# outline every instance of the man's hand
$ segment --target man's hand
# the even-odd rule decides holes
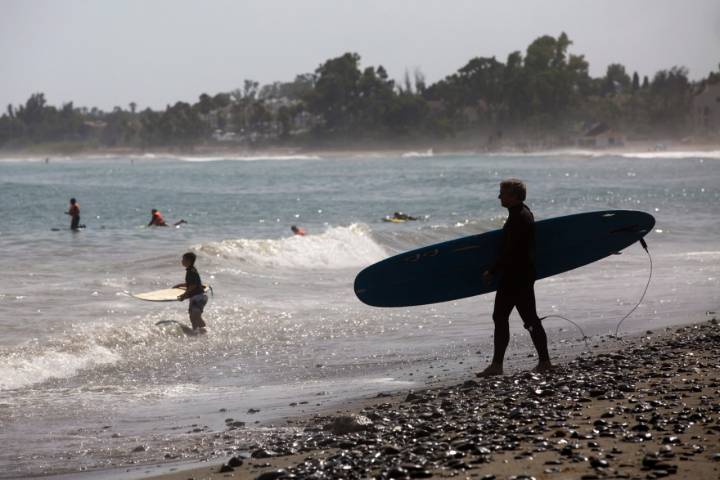
[[[177,298],[178,301],[182,302],[184,299],[184,293],[183,295],[179,295]]]
[[[490,285],[492,283],[493,279],[493,274],[489,271],[485,271],[482,275],[484,284],[486,285]]]

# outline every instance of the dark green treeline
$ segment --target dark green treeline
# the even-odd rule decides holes
[[[548,35],[537,38],[525,50],[512,52],[503,62],[493,57],[474,57],[456,72],[429,86],[420,71],[406,72],[403,82],[393,81],[382,66],[361,67],[361,57],[353,52],[325,61],[313,73],[298,75],[293,82],[278,82],[263,86],[247,79],[241,89],[214,95],[202,94],[194,105],[180,101],[162,111],[138,110],[134,103],[108,111],[75,107],[71,101],[58,108],[47,104],[43,93],[33,94],[23,106],[9,106],[0,119],[0,148],[20,148],[40,144],[66,144],[93,147],[125,147],[190,146],[218,141],[250,145],[319,144],[334,142],[447,139],[481,135],[489,139],[516,134],[571,138],[590,126],[601,122],[632,137],[647,138],[657,135],[683,136],[692,133],[691,109],[693,96],[705,85],[720,82],[720,72],[712,72],[702,81],[690,82],[687,69],[679,66],[657,72],[650,78],[628,70],[621,64],[611,64],[604,77],[592,78],[584,55],[567,54],[571,41],[564,32],[556,38]]]

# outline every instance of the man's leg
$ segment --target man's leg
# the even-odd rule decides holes
[[[478,373],[478,376],[483,377],[503,374],[503,363],[505,352],[509,343],[510,336],[509,327],[509,316],[514,306],[513,296],[506,291],[498,290],[496,294],[493,313],[493,319],[495,327],[494,332],[494,352],[491,364],[482,372]]]
[[[538,316],[536,310],[536,303],[533,283],[528,288],[518,292],[516,299],[516,307],[523,321],[525,327],[529,332],[534,345],[538,354],[539,361],[538,370],[541,371],[549,369],[550,365],[550,361],[547,344],[547,338],[546,333]]]

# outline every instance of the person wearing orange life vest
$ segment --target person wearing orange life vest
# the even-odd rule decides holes
[[[160,212],[156,209],[152,209],[151,212],[152,217],[151,218],[150,223],[149,221],[148,226],[168,226],[165,221]]]
[[[292,232],[296,235],[298,235],[302,236],[306,235],[306,231],[302,228],[295,225],[292,225],[291,228]]]
[[[161,214],[157,209],[152,209],[151,212],[152,217],[150,221],[147,226],[168,226]],[[174,226],[178,226],[182,224],[187,223],[184,219],[182,219],[172,225]]]

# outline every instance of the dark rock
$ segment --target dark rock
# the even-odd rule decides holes
[[[374,423],[367,417],[362,415],[352,414],[351,415],[341,416],[333,418],[329,424],[325,425],[324,429],[331,432],[336,435],[344,435],[350,433],[364,431]]]
[[[398,446],[394,445],[387,445],[382,448],[382,453],[386,455],[395,455],[400,454],[401,450]]]
[[[404,479],[409,477],[408,472],[404,469],[400,467],[394,467],[387,472],[386,477],[390,479]]]
[[[234,470],[231,466],[224,464],[220,467],[219,472],[220,473],[225,473],[234,471]]]
[[[256,477],[256,480],[275,480],[284,478],[288,477],[288,472],[283,469],[279,469],[273,471],[265,472]]]
[[[261,449],[257,449],[251,453],[251,458],[268,458],[273,457],[277,455],[277,453],[271,450]]]

